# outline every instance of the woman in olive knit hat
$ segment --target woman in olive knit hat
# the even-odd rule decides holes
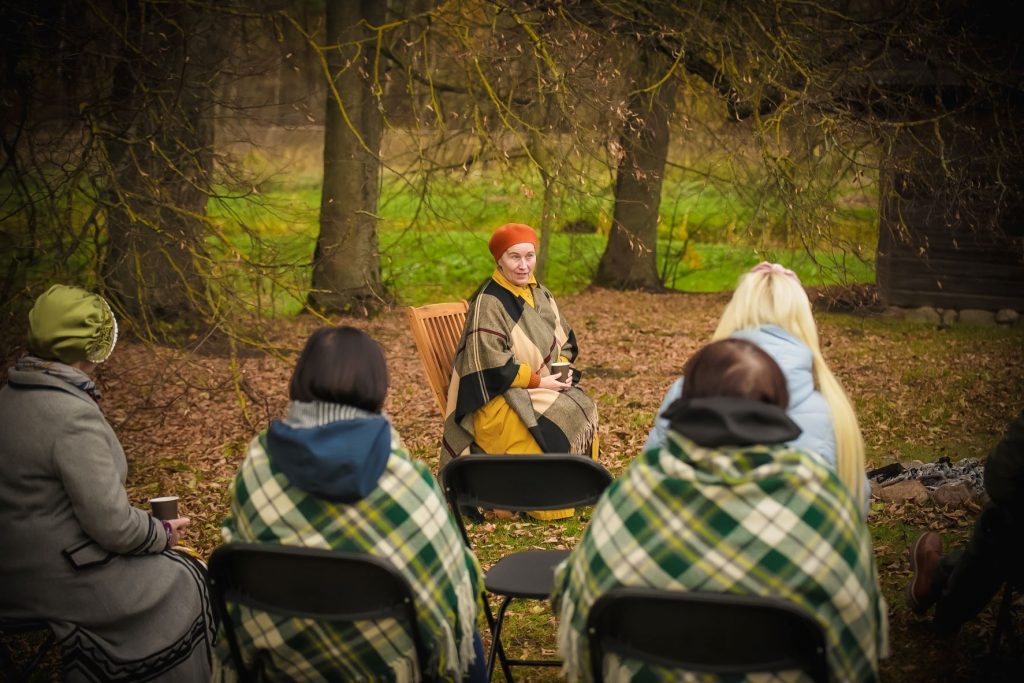
[[[0,548],[0,610],[5,616],[49,621],[61,647],[63,680],[131,680],[196,681],[209,679],[213,627],[203,566],[187,555],[172,549],[187,518],[163,522],[130,505],[124,485],[128,467],[122,447],[99,407],[99,391],[89,374],[110,356],[117,341],[117,323],[105,299],[75,286],[55,285],[38,298],[29,314],[28,354],[17,361],[0,393]]]

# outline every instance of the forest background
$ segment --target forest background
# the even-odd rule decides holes
[[[23,351],[26,309],[51,281],[74,283],[101,291],[114,303],[126,342],[99,375],[107,391],[105,410],[129,448],[133,501],[161,490],[189,497],[199,548],[214,547],[231,477],[250,437],[281,412],[288,370],[304,337],[317,324],[347,322],[367,328],[386,344],[394,380],[388,407],[415,456],[435,463],[440,420],[427,393],[398,306],[468,298],[491,270],[486,238],[504,221],[527,222],[540,230],[540,279],[554,291],[580,335],[585,371],[601,407],[606,464],[618,474],[642,443],[663,391],[691,352],[708,339],[725,297],[714,293],[732,288],[739,273],[765,258],[796,269],[816,300],[827,356],[858,407],[873,467],[897,460],[980,457],[1022,406],[1021,328],[930,327],[880,319],[874,268],[883,203],[912,186],[937,197],[930,220],[944,226],[969,214],[978,231],[1002,229],[1019,191],[1020,138],[1014,113],[1024,91],[1012,22],[998,10],[955,1],[737,2],[600,1],[526,2],[451,1],[206,3],[171,0],[78,3],[11,1],[0,7],[3,107],[0,178],[0,304],[6,366]],[[971,672],[990,623],[982,621],[959,650],[935,645],[901,605],[897,588],[906,577],[905,548],[916,529],[933,525],[963,534],[974,511],[876,505],[871,522],[893,612],[896,653],[885,671],[893,680],[917,680],[930,672]],[[500,547],[571,543],[578,526],[516,524]],[[550,623],[546,614],[527,614],[510,635],[526,648],[542,643]]]

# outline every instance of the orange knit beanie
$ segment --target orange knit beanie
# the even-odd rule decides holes
[[[496,263],[510,246],[522,243],[530,243],[537,247],[538,241],[535,231],[528,225],[516,223],[508,223],[496,229],[489,241],[489,249],[495,259]]]

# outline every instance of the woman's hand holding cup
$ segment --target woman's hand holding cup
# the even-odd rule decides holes
[[[570,381],[562,382],[557,374],[541,376],[539,386],[538,387],[556,391],[564,391],[570,389],[572,386]]]
[[[186,517],[164,520],[171,527],[171,535],[168,543],[168,547],[171,547],[179,543],[181,535],[181,530],[188,526],[191,519]]]

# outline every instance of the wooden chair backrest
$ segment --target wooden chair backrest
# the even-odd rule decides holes
[[[435,395],[441,414],[445,415],[453,358],[462,335],[468,304],[465,299],[458,302],[431,304],[418,307],[410,307],[406,309],[416,346],[431,389]]]

